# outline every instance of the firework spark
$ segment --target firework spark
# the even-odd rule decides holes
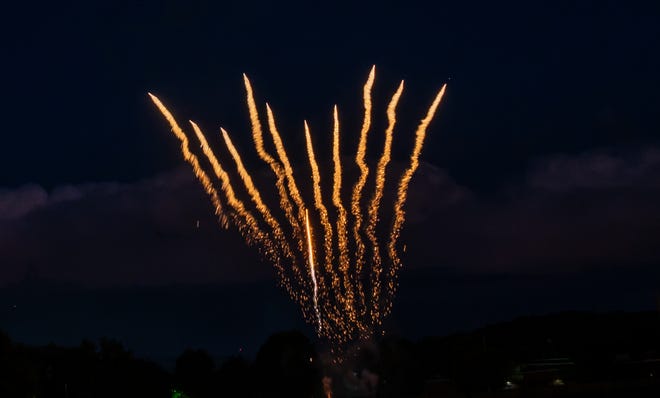
[[[244,81],[246,92],[246,97],[252,128],[253,139],[258,156],[270,167],[276,178],[276,186],[279,197],[280,206],[293,232],[299,253],[305,253],[304,243],[305,238],[300,223],[294,214],[294,210],[286,187],[286,175],[281,164],[276,161],[266,150],[264,146],[263,132],[251,84],[247,76],[243,74]],[[294,277],[299,285],[309,288],[309,285],[303,271],[296,260],[291,265]],[[303,291],[298,293],[304,295],[305,289],[300,289]],[[276,129],[272,120],[272,129]]]
[[[353,231],[353,236],[356,246],[354,279],[360,299],[361,316],[365,316],[366,308],[365,295],[361,277],[364,259],[364,254],[365,250],[360,231],[363,217],[360,205],[361,194],[368,177],[369,171],[368,167],[365,161],[367,136],[371,123],[372,101],[371,96],[371,92],[375,77],[375,66],[373,66],[363,89],[364,119],[360,135],[355,161],[360,170],[360,175],[358,180],[354,186],[351,199],[351,209],[354,220]]]
[[[411,179],[419,164],[419,156],[421,152],[426,135],[426,131],[444,95],[446,88],[446,83],[437,94],[428,111],[425,117],[420,123],[416,132],[414,148],[410,160],[410,164],[408,168],[402,176],[398,187],[397,198],[394,209],[394,220],[388,248],[389,256],[392,262],[389,273],[388,289],[388,297],[384,312],[389,313],[391,310],[392,297],[396,289],[396,278],[397,272],[401,265],[401,262],[396,249],[396,244],[400,234],[401,229],[405,220],[405,212],[404,207],[407,197],[408,187]]]
[[[317,331],[320,333],[322,329],[322,324],[321,317],[318,305],[318,286],[316,276],[316,272],[314,258],[314,251],[312,243],[312,235],[311,228],[309,222],[308,210],[305,210],[305,226],[307,243],[308,251],[308,259],[310,270],[310,274],[313,285],[313,303],[314,309],[317,319],[318,324]]]
[[[321,178],[312,143],[309,127],[305,120],[304,124],[306,143],[310,166],[312,173],[312,177],[314,204],[320,215],[320,219],[324,229],[324,239],[325,267],[329,272],[333,272],[332,268],[333,256],[332,239],[333,233],[329,218],[327,209],[323,201],[323,197],[321,189]],[[333,278],[333,290],[338,291],[339,286],[337,281],[336,283],[337,278]]]
[[[371,314],[372,322],[376,323],[380,323],[380,293],[381,289],[380,276],[382,272],[382,263],[379,246],[376,234],[376,227],[378,220],[378,214],[380,203],[382,199],[385,182],[386,168],[391,158],[391,148],[394,128],[396,123],[396,108],[403,91],[404,83],[402,80],[387,109],[388,125],[385,134],[385,140],[383,152],[377,166],[375,181],[375,190],[369,208],[369,221],[366,229],[366,233],[370,241],[373,253],[372,262],[372,301]]]
[[[309,194],[309,190],[301,190],[295,178],[294,170],[277,127],[272,109],[266,103],[266,113],[269,131],[277,157],[268,153],[251,84],[247,76],[243,74],[254,145],[259,158],[266,163],[274,174],[282,221],[272,210],[258,188],[226,130],[220,129],[224,144],[235,165],[235,172],[243,183],[239,190],[232,185],[232,178],[210,146],[202,130],[192,121],[191,126],[216,180],[212,179],[191,149],[188,137],[161,101],[153,95],[148,94],[170,126],[181,145],[181,152],[209,196],[222,225],[234,224],[248,242],[258,246],[265,257],[276,267],[281,283],[301,308],[306,319],[315,324],[318,335],[340,346],[358,338],[367,338],[381,328],[383,317],[390,313],[401,261],[397,252],[397,244],[405,218],[405,204],[410,181],[416,170],[428,127],[443,97],[446,86],[442,87],[418,127],[409,165],[402,175],[397,186],[389,241],[381,247],[377,235],[380,209],[386,186],[387,167],[390,162],[394,128],[396,123],[396,108],[403,91],[402,81],[387,107],[388,122],[383,150],[375,169],[374,190],[364,217],[361,201],[370,174],[366,159],[368,133],[371,127],[372,107],[371,92],[375,78],[374,66],[363,88],[364,114],[355,160],[360,172],[351,192],[350,217],[342,199],[343,174],[341,156],[339,114],[336,105],[333,110],[332,158],[333,164],[332,191],[332,212],[325,204],[322,189],[322,174],[316,156],[309,126],[304,122],[306,147],[311,173],[311,206],[307,205],[303,193]],[[316,250],[323,250],[322,266],[316,265]],[[324,232],[315,238],[313,231],[315,224]],[[364,258],[368,244],[373,254],[369,259]],[[381,258],[381,249],[387,251],[389,262]],[[316,217],[310,215],[310,208],[314,209]],[[367,246],[362,238],[363,232],[367,238]],[[349,227],[353,232],[349,240]],[[316,238],[322,243],[315,245]],[[241,197],[249,198],[246,203]],[[355,255],[349,253],[352,247]]]
[[[281,269],[280,262],[272,242],[266,233],[261,230],[257,221],[241,200],[237,198],[230,180],[229,174],[223,169],[209,145],[202,131],[195,122],[189,121],[200,143],[202,150],[207,157],[216,175],[222,181],[221,185],[226,197],[227,202],[234,211],[231,216],[249,243],[256,241],[262,243],[262,248],[265,253],[278,269],[278,272]]]
[[[228,227],[227,219],[223,212],[223,208],[218,193],[207,174],[200,166],[197,156],[190,151],[189,145],[189,141],[186,135],[180,127],[171,113],[162,103],[157,97],[150,93],[148,93],[151,99],[170,125],[173,133],[179,140],[181,144],[181,151],[185,160],[192,166],[195,175],[202,185],[209,196],[210,196],[221,225],[226,228]]]
[[[356,315],[354,299],[353,279],[349,273],[350,261],[348,250],[347,213],[341,199],[342,173],[340,146],[340,129],[338,111],[336,104],[333,110],[333,166],[334,164],[332,201],[337,211],[336,230],[337,228],[337,243],[339,254],[339,267],[343,281],[345,311],[349,315],[351,323],[355,325],[361,332],[365,331],[362,323]]]

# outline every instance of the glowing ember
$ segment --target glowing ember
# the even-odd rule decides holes
[[[321,186],[321,174],[314,150],[310,128],[305,121],[304,130],[311,177],[307,183],[312,185],[312,206],[307,205],[301,192],[270,106],[266,104],[267,122],[277,158],[266,151],[263,131],[250,81],[244,74],[244,80],[254,143],[259,158],[267,164],[273,173],[283,221],[271,210],[244,164],[227,131],[221,128],[221,133],[242,184],[239,193],[198,125],[191,121],[191,126],[210,167],[211,174],[201,166],[197,155],[191,151],[188,138],[166,107],[154,95],[149,94],[181,143],[181,150],[185,160],[192,165],[195,175],[209,195],[222,225],[226,227],[231,223],[237,227],[248,244],[254,244],[276,268],[281,282],[293,300],[299,304],[307,321],[315,323],[318,335],[341,347],[358,338],[367,339],[381,328],[383,318],[390,313],[397,284],[397,273],[401,266],[397,243],[405,218],[405,205],[409,183],[417,168],[427,129],[445,92],[446,85],[442,87],[417,129],[410,164],[399,180],[389,241],[386,246],[378,241],[376,231],[391,152],[397,105],[403,91],[402,81],[387,107],[388,126],[385,132],[384,148],[375,170],[374,189],[365,215],[361,198],[369,176],[369,168],[366,162],[367,138],[371,123],[372,104],[371,91],[375,78],[374,66],[363,89],[364,117],[355,158],[360,174],[353,186],[350,205],[350,218],[342,199],[342,173],[339,118],[336,105],[333,111],[333,133],[332,156],[334,168],[332,186],[332,210],[326,206]],[[318,225],[324,232],[315,237],[312,225]],[[388,253],[388,262],[381,257],[381,249]],[[368,244],[372,256],[364,259]],[[251,201],[245,202],[238,198],[245,194]],[[322,244],[314,245],[315,239],[321,239]],[[316,251],[323,251],[322,256],[317,256]],[[352,230],[351,240],[348,231],[349,226]]]

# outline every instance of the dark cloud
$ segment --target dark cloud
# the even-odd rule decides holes
[[[604,150],[590,152],[575,156],[555,156],[539,161],[529,174],[528,178],[529,184],[533,189],[552,192],[563,192],[580,189],[602,190],[624,188],[629,187],[633,189],[658,189],[660,180],[660,149],[653,147],[639,149],[616,153]]]
[[[40,186],[31,184],[23,186],[14,190],[6,190],[0,191],[0,219],[5,220],[19,218],[44,205],[48,202],[48,193]]]
[[[131,184],[99,183],[55,187],[50,193],[38,185],[28,185],[12,190],[4,190],[0,195],[0,254],[5,265],[0,271],[2,283],[15,282],[31,272],[48,279],[70,281],[89,285],[199,283],[233,283],[273,277],[270,265],[259,258],[257,251],[245,245],[235,228],[223,230],[216,221],[209,201],[187,167]],[[454,184],[444,172],[428,164],[423,164],[414,182],[409,217],[411,223],[422,223],[427,213],[460,200],[467,192]],[[254,174],[260,187],[272,185],[270,170],[263,169]],[[265,199],[277,204],[273,190],[262,189]],[[393,202],[393,191],[389,188],[385,202]],[[395,175],[403,169],[403,165],[395,165],[391,173]],[[423,195],[416,194],[415,185]],[[310,188],[302,184],[303,192]]]
[[[405,246],[404,260],[406,268],[437,268],[462,273],[563,273],[593,267],[627,267],[660,262],[657,242],[660,235],[660,150],[654,146],[621,152],[601,150],[575,155],[558,155],[539,159],[530,169],[523,183],[501,189],[498,195],[481,197],[455,182],[445,171],[424,162],[412,181],[401,244]],[[109,183],[62,186],[48,192],[35,184],[0,192],[0,252],[4,265],[0,271],[0,279],[5,283],[19,280],[29,271],[43,277],[92,285],[142,285],[182,283],[231,283],[274,278],[270,265],[259,259],[257,251],[246,246],[235,229],[223,230],[218,226],[207,198],[187,168],[130,184]],[[393,203],[396,178],[392,177],[384,199],[381,236],[387,236],[389,203]],[[261,187],[273,182],[267,170],[256,174]],[[405,165],[397,162],[390,168],[390,176],[398,175]],[[266,200],[273,194],[265,190]]]
[[[660,262],[660,251],[657,247],[660,230],[660,153],[655,146],[617,153],[603,150],[574,155],[558,155],[539,160],[528,172],[524,184],[506,188],[495,197],[465,200],[448,209],[436,211],[423,226],[411,225],[406,236],[416,255],[410,254],[410,263],[455,268],[468,272],[498,272],[549,273],[577,271],[593,267],[633,267]]]
[[[59,187],[47,194],[43,188],[31,186],[4,193],[2,212],[4,216],[0,224],[0,254],[5,261],[1,278],[5,283],[22,278],[28,270],[46,278],[84,283],[90,285],[187,283],[206,282],[228,282],[265,277],[270,272],[267,265],[258,263],[256,256],[239,244],[240,238],[232,231],[221,230],[212,216],[213,212],[199,187],[188,170],[181,170],[131,184],[90,184],[75,186]]]

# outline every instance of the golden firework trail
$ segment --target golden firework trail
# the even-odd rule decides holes
[[[286,175],[282,167],[266,150],[264,146],[263,132],[251,84],[249,79],[246,74],[243,74],[244,83],[246,92],[246,97],[252,130],[253,139],[258,156],[270,167],[276,178],[276,187],[279,197],[280,206],[288,222],[292,229],[300,253],[304,253],[304,238],[299,221],[295,216],[293,212],[293,208],[286,187]],[[307,286],[307,280],[296,260],[292,265],[294,276],[299,284],[303,286]]]
[[[371,271],[372,269],[372,303],[371,312],[372,322],[379,323],[380,319],[380,292],[381,288],[380,281],[380,276],[382,272],[382,263],[379,246],[376,234],[376,225],[378,221],[378,212],[383,193],[385,183],[386,169],[391,157],[391,149],[394,129],[396,122],[396,108],[403,91],[404,83],[402,80],[387,108],[388,126],[385,133],[385,140],[382,154],[377,166],[375,181],[375,190],[368,210],[369,218],[366,233],[370,241],[373,253]]]
[[[334,274],[331,283],[335,292],[340,292],[339,287],[340,286],[339,279],[334,272],[332,264],[333,260],[333,234],[327,210],[323,202],[323,198],[321,188],[321,178],[312,143],[309,127],[305,120],[304,124],[306,143],[308,156],[312,173],[312,177],[314,204],[320,215],[321,223],[324,229],[324,240],[325,266],[326,270],[330,275]]]
[[[304,221],[306,207],[299,190],[295,178],[294,173],[285,148],[278,130],[276,124],[274,115],[268,103],[266,103],[267,116],[270,132],[279,158],[284,170],[290,194],[298,209],[299,219]],[[342,328],[345,324],[339,318],[339,312],[333,301],[334,294],[329,294],[332,290],[327,284],[327,280],[333,281],[333,276],[329,271],[327,275],[317,275],[318,284],[322,286],[321,299],[324,303],[324,307],[329,310],[325,317],[324,327],[331,328],[333,325]]]
[[[366,306],[364,288],[361,279],[365,248],[360,233],[362,221],[362,211],[360,205],[361,193],[366,183],[369,172],[368,166],[365,161],[367,136],[371,123],[372,101],[371,96],[371,92],[375,77],[375,64],[371,70],[363,89],[364,118],[355,159],[355,162],[358,166],[360,170],[360,175],[358,180],[354,186],[351,199],[351,207],[354,220],[353,232],[353,236],[355,243],[355,266],[354,279],[360,299],[361,316],[366,312]]]
[[[305,210],[305,225],[307,242],[308,252],[308,259],[310,270],[310,274],[313,285],[313,304],[317,319],[317,331],[320,333],[322,329],[322,324],[321,317],[318,305],[318,286],[316,277],[316,273],[314,259],[314,252],[312,242],[312,235],[311,228],[309,222],[308,210]]]
[[[151,99],[170,125],[173,133],[179,140],[181,144],[181,151],[185,160],[192,166],[195,175],[204,188],[207,193],[210,197],[215,209],[215,213],[219,218],[220,223],[224,228],[228,227],[227,219],[223,211],[223,207],[219,198],[218,194],[206,172],[200,166],[197,156],[190,151],[189,145],[189,141],[186,135],[180,127],[171,113],[154,94],[148,93]]]
[[[339,268],[343,282],[344,296],[344,307],[352,321],[358,328],[362,330],[363,326],[356,315],[354,299],[354,295],[352,279],[349,274],[350,260],[348,250],[347,213],[343,205],[341,197],[342,175],[340,144],[340,126],[337,106],[335,105],[333,111],[333,166],[334,164],[332,201],[337,211],[337,219],[336,221]]]
[[[287,177],[279,163],[265,150],[263,138],[263,133],[251,85],[248,77],[244,74],[244,82],[246,90],[248,107],[252,126],[253,138],[257,152],[260,158],[269,165],[276,177],[276,185],[280,199],[280,205],[284,212],[287,219],[294,229],[295,234],[300,236],[300,226],[294,215],[290,200],[286,190],[285,181]],[[272,121],[272,130],[276,130],[273,119]]]
[[[314,205],[319,213],[319,218],[324,231],[323,241],[324,255],[324,264],[326,277],[329,281],[333,295],[324,295],[324,299],[328,306],[332,306],[334,310],[330,317],[337,328],[342,329],[342,333],[348,333],[349,331],[343,329],[350,328],[351,324],[344,322],[337,323],[337,317],[340,316],[340,307],[343,306],[344,298],[341,289],[341,275],[337,273],[333,266],[333,233],[326,206],[324,205],[321,187],[321,179],[318,164],[314,152],[309,127],[305,120],[304,125],[307,151],[312,173],[312,178]]]
[[[361,203],[363,191],[369,178],[369,168],[366,161],[367,137],[371,126],[372,108],[371,92],[375,78],[374,66],[363,88],[364,116],[355,157],[359,172],[351,193],[350,218],[342,200],[343,174],[340,141],[340,125],[337,105],[333,110],[332,159],[333,163],[332,204],[334,211],[330,212],[325,204],[322,189],[322,174],[316,156],[309,126],[304,122],[306,147],[311,173],[310,189],[301,190],[270,107],[266,104],[267,123],[277,157],[268,153],[251,84],[247,76],[243,75],[254,144],[258,156],[273,171],[280,210],[279,217],[272,209],[248,171],[228,132],[221,128],[223,141],[236,167],[232,175],[225,169],[197,124],[190,122],[215,179],[211,178],[191,149],[188,137],[165,106],[154,95],[148,94],[168,122],[174,134],[181,144],[181,152],[209,196],[222,225],[235,224],[248,243],[257,244],[262,254],[275,265],[281,283],[299,305],[306,319],[315,324],[318,335],[329,340],[340,347],[357,338],[368,338],[381,328],[383,317],[390,313],[396,288],[397,274],[401,264],[397,251],[397,243],[405,218],[405,204],[410,181],[416,170],[428,127],[444,94],[446,86],[442,87],[416,130],[415,141],[409,165],[400,178],[396,191],[390,237],[386,245],[379,242],[377,228],[380,218],[380,209],[387,186],[386,175],[391,156],[397,106],[403,91],[402,81],[387,107],[388,124],[385,134],[384,146],[375,170],[373,192],[364,217]],[[324,231],[318,239],[322,244],[314,245],[313,225],[319,225]],[[366,245],[361,233],[365,234],[373,256],[365,257]],[[322,266],[317,265],[316,249],[323,250]],[[231,181],[240,177],[242,187],[234,187]],[[387,250],[389,262],[382,259],[381,250]],[[311,196],[312,206],[308,205],[303,193]],[[315,209],[315,217],[310,215],[310,207]],[[366,266],[370,272],[362,273]],[[349,239],[349,227],[353,231]]]
[[[245,88],[246,88],[247,103],[252,127],[253,138],[257,152],[261,159],[263,160],[275,169],[280,169],[274,158],[268,154],[264,147],[263,134],[262,128],[257,109],[256,103],[254,99],[253,90],[250,82],[246,74],[243,74]]]
[[[278,130],[276,124],[274,115],[268,103],[266,103],[267,116],[269,128],[278,156],[283,168],[286,179],[289,192],[298,209],[298,217],[303,223],[305,218],[305,211],[306,207],[303,200],[297,185],[292,167],[285,148]],[[319,275],[318,279],[318,283],[324,287],[322,301],[328,300],[327,293],[330,289],[325,286],[325,277]],[[330,320],[335,321],[335,315],[336,311],[333,306],[333,311],[325,316]],[[326,326],[330,326],[330,322],[325,322]]]
[[[388,289],[388,297],[384,308],[386,313],[390,313],[392,298],[396,289],[396,274],[401,265],[401,261],[397,254],[396,245],[403,224],[405,220],[405,210],[403,208],[407,198],[407,194],[410,181],[419,164],[419,156],[421,152],[426,135],[426,131],[444,95],[446,88],[446,83],[440,90],[429,108],[425,118],[420,122],[415,135],[415,142],[408,169],[404,172],[400,180],[397,193],[397,200],[394,207],[394,220],[389,242],[388,249],[389,256],[392,262],[389,273]]]
[[[272,230],[273,235],[280,245],[286,256],[291,258],[293,256],[291,252],[287,241],[284,236],[279,224],[272,215],[269,209],[262,199],[259,191],[254,184],[252,179],[249,173],[246,169],[238,152],[233,144],[227,131],[223,128],[221,128],[224,141],[230,153],[236,164],[238,172],[242,180],[256,207]]]
[[[287,240],[279,224],[270,211],[268,207],[263,201],[260,193],[254,184],[252,179],[249,173],[246,169],[238,152],[233,144],[227,131],[223,128],[220,129],[226,146],[235,162],[239,175],[244,183],[245,187],[257,209],[270,228],[271,232],[283,255],[290,260],[295,261]],[[283,285],[288,288],[292,286],[283,272]],[[289,292],[293,297],[297,299],[296,291],[293,290]]]
[[[204,134],[195,122],[189,121],[204,153],[207,157],[216,175],[222,182],[222,189],[226,196],[227,202],[234,210],[238,218],[237,222],[239,227],[247,230],[247,240],[253,239],[263,244],[262,248],[277,268],[281,269],[279,258],[272,242],[266,233],[261,230],[257,221],[253,216],[250,211],[246,209],[244,203],[236,197],[234,190],[231,184],[230,178],[227,172],[223,169],[209,145]]]
[[[274,142],[277,153],[283,166],[289,190],[294,201],[299,208],[299,212],[304,213],[305,206],[294,177],[293,169],[289,160],[287,153],[276,125],[275,119],[272,111],[269,105],[266,104],[269,129]]]

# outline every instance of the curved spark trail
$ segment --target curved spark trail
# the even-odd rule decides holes
[[[250,195],[256,207],[272,230],[275,238],[280,245],[286,257],[293,258],[291,251],[282,231],[279,224],[272,215],[270,211],[262,199],[260,193],[254,184],[252,179],[249,173],[246,169],[238,152],[232,142],[227,131],[223,128],[221,128],[223,138],[228,149],[236,164],[240,176],[244,183],[245,187]]]
[[[313,192],[315,207],[319,212],[324,231],[324,244],[326,268],[328,272],[332,272],[332,265],[333,257],[332,242],[333,236],[332,227],[329,220],[327,209],[324,204],[321,188],[321,179],[318,165],[316,159],[310,134],[310,131],[307,123],[305,120],[304,124],[306,143],[310,167],[312,172]],[[336,292],[339,285],[336,286],[332,285]]]
[[[253,138],[258,155],[267,163],[276,169],[279,169],[275,159],[270,156],[265,149],[264,145],[262,128],[257,109],[256,103],[254,99],[253,90],[250,82],[246,74],[243,74],[244,83],[246,90],[247,103],[252,127]]]
[[[246,92],[246,97],[251,123],[253,139],[258,156],[270,167],[276,178],[276,187],[279,197],[280,206],[288,222],[292,229],[300,253],[304,253],[305,249],[303,244],[304,238],[299,220],[295,217],[290,199],[286,189],[286,176],[282,167],[266,150],[264,146],[263,132],[251,84],[249,79],[246,74],[243,74],[244,83]],[[307,280],[304,276],[300,266],[298,265],[297,261],[293,261],[292,268],[294,276],[299,284],[303,286],[307,286]]]
[[[383,152],[377,166],[375,181],[375,190],[369,208],[369,221],[366,229],[366,233],[370,241],[373,253],[372,262],[372,304],[371,312],[372,322],[376,323],[380,323],[380,310],[379,306],[380,302],[380,293],[381,287],[380,276],[382,272],[382,263],[379,246],[376,234],[376,225],[378,221],[378,212],[383,193],[385,182],[386,168],[391,158],[391,148],[394,128],[396,123],[396,108],[403,91],[404,83],[402,80],[387,109],[388,125],[385,134],[385,140]]]
[[[173,133],[179,140],[181,144],[181,151],[185,160],[192,166],[195,175],[202,185],[207,193],[210,197],[215,209],[215,213],[219,218],[220,223],[224,228],[228,228],[227,218],[223,213],[223,207],[219,198],[217,190],[213,186],[210,179],[205,171],[200,166],[197,156],[192,153],[189,148],[189,141],[187,137],[176,121],[171,113],[154,94],[148,93],[151,99],[170,125]]]
[[[291,165],[280,135],[276,125],[273,113],[269,105],[266,104],[269,129],[275,145],[278,155],[283,166],[289,190],[294,201],[298,208],[301,218],[304,218],[304,212],[305,206],[297,186],[294,176],[293,169]]]
[[[349,274],[350,260],[348,250],[347,213],[343,205],[341,197],[342,173],[340,146],[340,128],[337,105],[335,105],[333,111],[333,166],[334,164],[332,201],[337,211],[336,230],[337,228],[337,243],[339,254],[339,267],[343,281],[343,288],[345,293],[344,302],[345,311],[347,311],[350,321],[356,325],[361,332],[365,333],[364,326],[357,316],[355,306],[352,278]]]
[[[284,212],[287,219],[294,229],[295,235],[301,237],[300,226],[293,213],[293,209],[286,190],[285,184],[286,176],[280,164],[265,150],[263,138],[263,133],[251,85],[247,76],[243,74],[246,91],[248,107],[249,110],[255,147],[260,158],[269,165],[276,177],[276,185],[280,199],[280,205]],[[272,130],[276,130],[273,119],[272,124]],[[298,239],[299,243],[302,240]]]
[[[225,193],[227,199],[227,203],[234,209],[239,218],[239,228],[243,228],[247,229],[247,239],[254,239],[262,243],[267,256],[269,257],[279,271],[281,267],[278,254],[269,238],[261,229],[258,223],[251,213],[245,207],[244,203],[236,197],[228,174],[222,167],[210,147],[203,133],[196,123],[189,121],[199,141],[203,151],[211,164],[216,175],[222,182],[222,189]]]
[[[369,172],[368,166],[365,162],[367,135],[370,128],[372,107],[371,91],[375,77],[375,64],[371,70],[363,89],[364,115],[364,120],[360,135],[355,161],[360,170],[360,176],[353,189],[351,204],[352,214],[354,218],[353,235],[356,247],[355,262],[355,273],[354,277],[361,303],[360,302],[361,313],[364,314],[366,307],[364,289],[361,280],[364,253],[365,249],[360,233],[362,218],[360,203],[362,189],[366,183]]]
[[[394,209],[394,221],[388,247],[388,251],[392,264],[390,268],[389,275],[388,295],[386,304],[384,310],[387,315],[391,311],[392,299],[396,289],[396,274],[401,265],[396,249],[396,245],[405,217],[405,211],[403,207],[406,201],[408,188],[411,179],[419,164],[419,156],[421,152],[428,126],[432,120],[439,105],[444,95],[446,88],[446,83],[437,94],[428,111],[424,119],[420,122],[415,135],[415,145],[410,160],[410,165],[401,178],[397,193],[397,199]]]
[[[298,210],[298,217],[303,223],[305,218],[305,211],[306,207],[303,200],[294,177],[293,169],[289,160],[287,153],[276,125],[275,118],[271,109],[268,103],[266,103],[267,117],[269,128],[278,156],[283,168],[289,192]],[[324,279],[321,275],[318,279],[320,284],[324,285]],[[325,292],[330,289],[324,289]],[[332,316],[328,317],[334,320]]]
[[[329,218],[327,209],[323,202],[323,198],[321,188],[321,179],[318,165],[315,156],[308,123],[305,120],[304,125],[307,151],[311,169],[313,190],[314,204],[320,216],[320,220],[324,230],[324,247],[325,261],[324,265],[331,284],[332,288],[335,293],[335,300],[341,304],[343,300],[340,287],[341,286],[339,275],[333,270],[333,236],[332,227]],[[349,325],[342,323],[340,327],[344,327]]]
[[[227,131],[223,128],[220,129],[225,143],[231,155],[235,162],[239,175],[244,183],[245,187],[257,209],[271,229],[273,235],[283,255],[291,261],[295,261],[293,254],[278,222],[272,215],[269,209],[262,199],[260,193],[254,184],[252,179],[249,173],[246,169],[238,152],[233,144]],[[288,291],[291,297],[298,301],[302,301],[298,291],[292,289],[291,283],[281,267],[277,267],[281,275],[282,283]]]
[[[268,103],[266,103],[267,115],[269,127],[277,153],[283,166],[290,194],[297,205],[300,219],[304,220],[306,207],[303,200],[295,180],[293,169],[289,160],[287,153],[276,125],[275,118],[271,109]],[[333,277],[332,273],[328,273],[328,276],[318,275],[318,282],[323,288],[321,294],[321,298],[329,311],[326,316],[327,320],[332,321],[332,324],[341,328],[342,324],[339,312],[336,306],[331,300],[335,295],[330,293],[331,289],[327,284],[326,279],[332,281]],[[325,327],[331,328],[330,322],[325,322]]]
[[[188,137],[165,106],[153,94],[148,95],[169,124],[180,144],[183,157],[192,167],[195,175],[210,197],[221,225],[234,224],[248,243],[257,245],[260,251],[275,267],[281,284],[299,305],[306,320],[315,324],[317,334],[333,343],[332,352],[340,353],[353,339],[368,339],[382,328],[382,319],[390,313],[401,263],[397,251],[397,244],[405,218],[405,204],[410,181],[419,165],[419,159],[428,128],[444,95],[446,85],[441,88],[416,130],[415,141],[409,164],[396,186],[396,198],[389,241],[380,243],[377,234],[381,203],[388,188],[386,177],[390,161],[397,106],[403,91],[402,81],[388,104],[384,145],[374,173],[374,190],[366,209],[362,210],[362,195],[370,174],[366,159],[368,133],[371,127],[372,107],[371,91],[375,80],[374,66],[363,88],[364,116],[355,158],[360,173],[350,195],[350,219],[342,198],[343,174],[340,143],[340,126],[337,105],[333,110],[332,157],[333,167],[331,212],[325,204],[322,189],[322,171],[317,160],[310,127],[304,122],[306,149],[312,179],[300,189],[295,177],[294,170],[277,127],[272,109],[266,104],[267,120],[276,155],[269,154],[265,147],[263,132],[251,84],[247,76],[243,75],[254,144],[258,156],[273,172],[280,210],[279,215],[270,208],[267,198],[257,186],[227,131],[221,128],[223,141],[236,166],[232,175],[224,168],[198,125],[191,121],[191,126],[210,167],[210,173],[205,170],[198,157],[191,149]],[[315,238],[323,243],[315,246],[313,224],[323,229],[322,237]],[[317,265],[317,250],[323,250],[322,266]],[[231,182],[239,177],[243,184],[237,190]],[[316,219],[310,218],[310,207],[316,209]],[[368,245],[373,255],[364,256]],[[312,206],[307,205],[306,196],[311,196]],[[387,259],[380,254],[387,250]]]

